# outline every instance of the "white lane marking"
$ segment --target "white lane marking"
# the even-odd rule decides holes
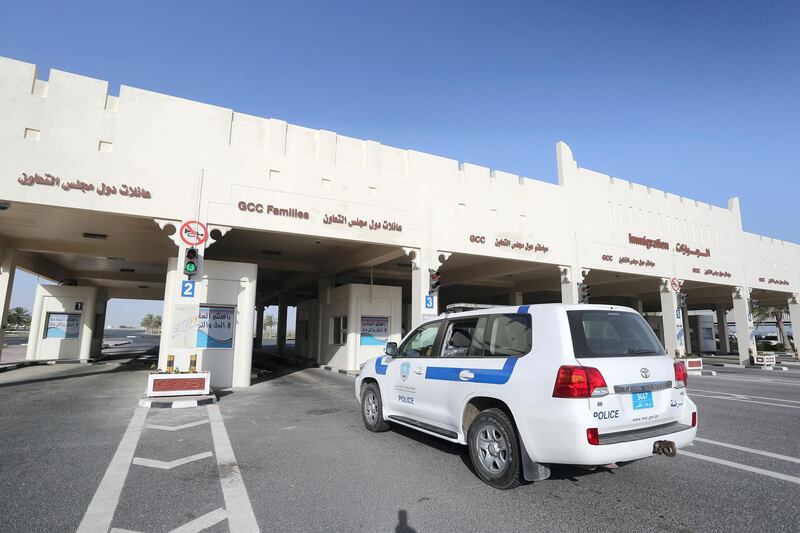
[[[148,409],[143,407],[137,407],[129,424],[81,522],[76,533],[108,533],[121,492],[143,428]]]
[[[218,523],[227,518],[227,513],[224,509],[220,508],[196,518],[177,528],[170,531],[170,533],[198,533]],[[112,528],[109,533],[141,533],[136,531],[118,528]]]
[[[767,402],[752,400],[723,396],[696,394],[692,394],[691,397],[696,397],[726,400],[768,405],[781,407],[790,408],[800,409],[800,406],[781,404],[777,403]]]
[[[228,513],[229,529],[238,533],[256,533],[260,531],[237,463],[227,434],[219,407],[215,403],[207,406],[213,440],[226,509]]]
[[[724,375],[718,372],[717,376],[714,376],[714,379],[709,381],[709,383],[722,380],[737,381],[753,383],[774,383],[798,386],[800,386],[800,381],[794,381],[774,379],[763,377],[752,378],[740,377],[733,377],[730,375]],[[694,379],[701,379],[704,377],[701,376]]]
[[[765,451],[732,444],[699,437],[695,437],[694,441],[697,441],[715,445],[761,455],[782,460],[796,463],[800,463],[800,458],[783,455],[772,452]]]
[[[744,399],[754,398],[758,399],[771,400],[781,402],[797,403],[800,404],[800,401],[796,400],[792,400],[777,398],[756,396],[747,394],[732,393],[721,391],[714,391],[698,389],[690,389],[690,392],[694,391],[715,394],[722,394]]]
[[[792,476],[746,465],[712,457],[681,450],[678,454],[685,456],[707,461],[754,473],[760,474],[769,477],[798,484],[800,484],[800,477]]]
[[[133,464],[148,467],[169,470],[176,467],[213,456],[212,452],[208,451],[171,461],[165,461],[136,457],[133,460]]]
[[[209,423],[210,420],[204,419],[176,426],[170,426],[154,424],[147,424],[146,427],[148,429],[155,429],[169,431],[176,431],[204,424]]]
[[[220,522],[228,517],[225,509],[219,508],[195,519],[171,531],[170,533],[198,533]]]

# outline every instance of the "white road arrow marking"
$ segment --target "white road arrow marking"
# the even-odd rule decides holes
[[[169,431],[176,431],[200,425],[209,423],[209,419],[205,419],[176,426],[170,426],[154,424],[147,424],[145,428],[151,429],[155,429]]]
[[[163,461],[151,459],[135,457],[133,460],[133,464],[149,467],[168,470],[188,463],[211,457],[213,454],[209,451],[178,459],[171,461]]]

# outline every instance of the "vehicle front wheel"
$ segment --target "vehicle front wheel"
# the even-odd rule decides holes
[[[361,400],[362,407],[361,411],[364,424],[367,429],[373,432],[382,432],[387,431],[390,427],[383,417],[382,404],[379,386],[373,382],[367,384],[362,387]]]
[[[472,421],[468,431],[468,444],[471,461],[477,474],[485,483],[502,490],[514,488],[520,485],[520,453],[518,441],[514,426],[506,413],[500,409],[491,408],[483,411]]]

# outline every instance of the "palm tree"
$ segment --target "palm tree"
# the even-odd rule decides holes
[[[155,321],[155,316],[151,313],[146,314],[141,321],[140,325],[144,328],[147,333],[150,333],[154,325]]]
[[[162,316],[157,314],[154,318],[152,328],[155,334],[156,333],[160,333],[162,325]]]
[[[769,320],[775,320],[779,335],[780,341],[794,353],[795,347],[786,334],[784,323],[784,317],[788,310],[788,305],[779,305],[777,306],[758,306],[753,311],[753,319],[756,325],[760,326],[765,322]]]
[[[17,328],[29,326],[31,322],[31,314],[30,310],[23,307],[15,307],[10,310],[7,316],[7,325]]]
[[[268,333],[270,332],[271,328],[275,327],[277,325],[277,321],[274,315],[266,315],[264,322],[264,326],[266,330],[267,328]]]

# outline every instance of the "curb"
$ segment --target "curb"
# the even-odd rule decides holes
[[[329,371],[353,377],[357,377],[360,373],[358,372],[345,370],[323,365],[319,365],[319,368]]]
[[[775,365],[777,366],[764,366],[760,367],[761,370],[766,371],[789,371],[788,367],[783,366],[779,366]],[[749,367],[752,368],[760,368],[758,367]]]
[[[55,364],[45,361],[23,361],[25,362],[12,363],[0,366],[0,373],[18,369],[30,366],[35,366],[49,364]]]
[[[138,406],[152,408],[171,408],[175,409],[180,408],[184,408],[197,407],[216,403],[217,399],[214,395],[207,396],[191,399],[169,398],[168,397],[164,398],[148,399],[144,398],[139,400]]]
[[[747,367],[743,364],[729,363],[711,363],[711,366],[721,367],[736,368],[745,368]]]
[[[715,376],[717,375],[716,371],[710,370],[704,370],[700,371],[694,370],[692,371],[688,371],[689,376],[690,375],[697,376]]]

